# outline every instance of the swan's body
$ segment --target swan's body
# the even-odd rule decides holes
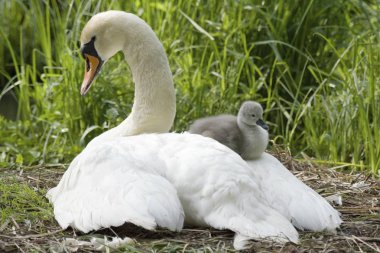
[[[225,145],[240,155],[246,160],[256,159],[265,151],[269,140],[267,131],[268,127],[262,119],[263,109],[259,103],[252,101],[246,101],[241,106],[237,117],[233,115],[222,115],[214,116],[198,119],[190,126],[189,131],[190,133],[199,134],[212,138]]]
[[[110,11],[95,15],[87,24],[82,33],[82,52],[86,59],[87,72],[81,90],[82,94],[86,93],[102,63],[118,51],[123,50],[131,67],[136,86],[135,99],[131,114],[122,124],[96,138],[75,158],[57,186],[49,191],[47,195],[54,207],[55,218],[63,228],[71,226],[85,232],[111,226],[119,226],[127,221],[151,230],[158,226],[178,231],[182,228],[184,219],[190,224],[230,229],[236,233],[234,244],[235,248],[244,248],[248,239],[270,238],[274,240],[298,242],[298,235],[288,218],[272,208],[266,198],[265,187],[272,184],[269,178],[262,178],[260,173],[253,172],[249,165],[234,152],[218,142],[198,135],[188,134],[141,134],[145,132],[167,132],[172,123],[175,111],[175,99],[173,86],[166,56],[160,42],[146,23],[134,15],[118,11]],[[287,210],[282,202],[270,204],[281,211]],[[292,191],[291,184],[288,191]]]
[[[127,137],[99,145],[90,145],[72,163],[57,187],[50,192],[51,200],[54,205],[55,217],[63,228],[70,226],[86,232],[104,227],[119,226],[127,221],[148,229],[154,229],[157,225],[173,230],[181,230],[184,217],[187,224],[202,226],[210,226],[220,229],[229,229],[236,232],[235,246],[243,245],[242,238],[249,239],[269,238],[279,241],[298,241],[298,234],[289,221],[269,206],[264,198],[258,178],[253,179],[246,163],[235,153],[220,143],[198,135],[169,133],[171,134],[150,134]]]

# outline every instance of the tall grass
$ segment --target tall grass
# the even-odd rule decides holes
[[[10,1],[0,0],[0,80],[4,93],[14,93],[18,99],[18,122],[13,122],[0,118],[0,161],[4,166],[45,162],[68,162],[92,137],[117,124],[128,115],[133,99],[133,86],[128,67],[119,54],[109,61],[87,97],[79,97],[79,87],[83,73],[83,61],[78,53],[78,43],[81,29],[87,20],[97,12],[112,9],[120,9],[138,14],[150,24],[165,46],[171,66],[177,91],[177,115],[173,131],[184,131],[191,121],[199,117],[227,112],[235,113],[243,100],[256,99],[266,107],[266,119],[270,122],[272,138],[275,142],[287,144],[295,155],[304,152],[319,159],[369,170],[376,174],[379,170],[380,150],[379,138],[380,112],[376,109],[379,104],[379,59],[380,1],[337,0],[303,1],[216,1],[150,1],[146,0],[126,1],[58,1]]]

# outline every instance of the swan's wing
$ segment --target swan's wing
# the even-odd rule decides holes
[[[298,179],[291,173],[274,157],[264,152],[260,159],[248,161],[247,162],[250,167],[253,177],[260,178],[260,185],[266,198],[271,206],[273,208],[289,219],[297,228],[315,231],[329,230],[332,231],[340,225],[342,221],[339,214],[326,200],[313,190]]]
[[[71,226],[84,232],[112,226],[119,226],[126,222],[130,222],[134,224],[151,230],[157,226],[179,231],[183,227],[184,214],[175,189],[167,180],[149,169],[149,159],[141,162],[137,157],[125,155],[132,150],[117,148],[113,143],[96,147],[88,147],[78,156],[74,160],[56,188],[50,190],[47,195],[54,206],[55,218],[63,228]]]

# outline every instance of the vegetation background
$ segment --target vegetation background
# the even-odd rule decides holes
[[[81,98],[79,89],[83,76],[84,62],[79,53],[79,38],[82,27],[94,13],[111,9],[118,9],[136,13],[150,24],[166,48],[173,74],[177,93],[177,114],[173,131],[185,131],[193,119],[223,113],[236,113],[242,101],[251,99],[259,101],[265,108],[265,118],[269,122],[272,142],[286,145],[295,157],[310,156],[322,162],[369,171],[378,175],[380,164],[380,0],[320,0],[316,1],[286,0],[273,1],[263,0],[154,1],[142,0],[127,1],[35,0],[0,0],[0,110],[4,116],[0,116],[0,166],[11,169],[42,163],[68,163],[95,136],[122,121],[129,114],[133,99],[133,81],[121,53],[108,62],[87,96]]]

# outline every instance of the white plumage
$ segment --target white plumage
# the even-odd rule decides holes
[[[294,226],[302,230],[320,231],[324,230],[333,231],[342,223],[339,213],[322,197],[317,193],[298,179],[292,174],[274,157],[266,152],[261,157],[255,160],[246,161],[250,167],[253,178],[261,178],[260,185],[270,206],[279,212],[292,222]]]
[[[71,226],[85,232],[113,226],[121,226],[127,221],[151,230],[158,225],[174,231],[180,231],[183,225],[184,217],[183,210],[175,189],[169,181],[157,173],[157,169],[165,166],[164,161],[148,159],[154,157],[155,150],[150,150],[141,145],[137,145],[131,140],[124,138],[127,145],[121,145],[115,142],[111,142],[100,145],[90,145],[80,154],[75,158],[57,186],[48,192],[48,197],[54,205],[54,213],[57,220],[63,228]]]
[[[53,205],[55,218],[64,229],[70,226],[85,232],[111,226],[120,226],[127,221],[151,230],[159,226],[175,231],[182,230],[184,220],[189,224],[214,227],[220,229],[230,229],[236,233],[234,245],[237,249],[245,248],[249,239],[269,238],[279,241],[298,241],[298,233],[289,221],[295,219],[300,227],[315,229],[329,228],[340,224],[340,219],[326,201],[293,176],[273,157],[266,155],[256,161],[245,162],[240,156],[221,144],[211,139],[192,134],[142,134],[146,132],[164,132],[169,130],[175,114],[175,94],[166,56],[161,44],[149,26],[136,16],[118,11],[111,11],[95,15],[87,24],[82,33],[82,52],[86,60],[87,72],[81,90],[83,94],[87,92],[102,63],[118,51],[123,49],[134,77],[135,85],[135,100],[131,114],[124,122],[94,139],[73,161],[57,186],[49,191],[47,196]],[[305,204],[311,203],[317,209],[321,209],[321,216],[333,217],[335,223],[316,222],[320,225],[307,227],[304,223]],[[304,201],[311,195],[317,196],[315,201]],[[281,194],[280,200],[271,194]],[[314,219],[310,214],[306,219]],[[300,207],[297,211],[297,201]]]
[[[230,229],[237,234],[235,246],[239,248],[243,247],[248,239],[270,238],[277,241],[299,241],[297,232],[288,220],[276,211],[268,206],[259,181],[251,177],[248,165],[235,153],[220,143],[198,135],[169,133],[171,134],[150,134],[126,137],[102,144],[90,145],[74,160],[56,188],[49,191],[48,196],[54,206],[54,213],[57,220],[63,228],[71,226],[85,232],[111,226],[119,226],[126,222],[130,222],[148,229],[154,229],[157,225],[172,230],[180,230],[183,224],[184,216],[187,224],[202,226],[210,226],[220,229]]]

